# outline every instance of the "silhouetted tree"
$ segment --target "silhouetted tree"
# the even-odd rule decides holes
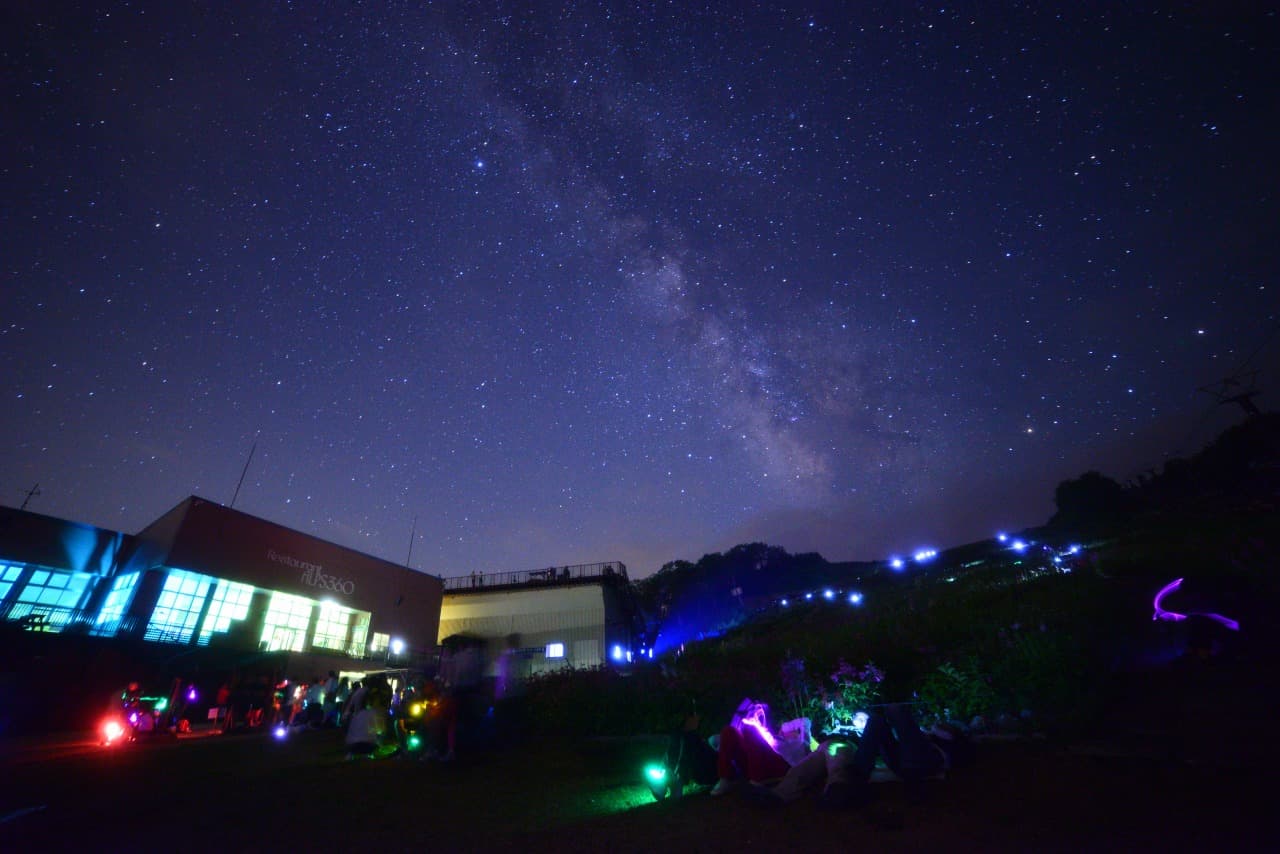
[[[1055,491],[1055,503],[1058,510],[1050,521],[1052,527],[1070,529],[1077,531],[1100,532],[1111,530],[1127,521],[1130,513],[1131,503],[1122,486],[1114,480],[1096,471],[1088,471],[1076,479],[1060,482]]]

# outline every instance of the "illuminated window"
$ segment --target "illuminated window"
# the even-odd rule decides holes
[[[373,633],[369,646],[369,652],[371,656],[375,656],[388,650],[390,642],[390,635],[387,633]]]
[[[234,623],[244,620],[248,615],[255,588],[251,585],[223,580],[219,580],[210,602],[208,613],[202,624],[198,644],[208,645],[213,635],[228,632]]]
[[[10,621],[30,616],[43,618],[39,626],[42,630],[56,632],[64,627],[79,608],[96,576],[85,573],[61,572],[42,570],[35,570],[30,579],[21,589],[8,614]],[[3,574],[7,580],[10,576],[10,568]]]
[[[261,640],[269,651],[284,650],[300,652],[306,648],[307,633],[314,604],[310,599],[280,592],[273,592],[268,609]]]
[[[111,635],[116,632],[137,584],[140,574],[136,572],[116,577],[94,623],[93,634]]]
[[[545,657],[549,659],[556,658],[564,658],[565,654],[565,647],[563,642],[554,642],[546,644],[545,651]]]
[[[165,583],[144,634],[144,640],[173,643],[188,643],[193,635],[210,590],[215,580],[210,577],[181,570],[168,570]]]
[[[357,612],[332,602],[322,602],[312,642],[314,646],[331,650],[346,651],[348,647],[348,636],[356,621]],[[367,619],[365,625],[367,631]]]
[[[350,641],[346,651],[348,655],[355,657],[363,656],[371,622],[371,616],[370,612],[356,611],[353,615],[353,624],[351,630]]]
[[[5,564],[0,564],[0,601],[3,601],[16,581],[19,579],[23,571],[21,566]]]

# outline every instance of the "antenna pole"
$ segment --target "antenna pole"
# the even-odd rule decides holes
[[[39,484],[37,483],[27,491],[20,510],[25,511],[32,498],[40,495]]]
[[[417,517],[415,513],[412,524],[411,531],[411,535],[405,564],[406,568],[410,568],[410,563],[412,552],[412,550],[416,534],[416,525]]]
[[[246,460],[246,462],[231,501],[230,508],[233,508],[248,470],[256,448],[256,441],[255,441]]]

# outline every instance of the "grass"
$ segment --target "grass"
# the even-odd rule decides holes
[[[1132,847],[1186,849],[1192,841],[1243,849],[1277,838],[1263,820],[1269,789],[1260,770],[1192,765],[1161,750],[1146,756],[1089,755],[1065,745],[1031,741],[984,745],[976,767],[956,772],[917,804],[893,783],[877,786],[877,801],[854,811],[822,812],[813,798],[778,808],[761,808],[743,799],[695,793],[676,801],[654,802],[641,778],[643,764],[661,754],[661,743],[655,739],[533,740],[516,750],[490,753],[448,764],[386,760],[346,761],[336,732],[310,732],[281,743],[259,736],[212,738],[108,751],[91,746],[6,756],[0,803],[0,850],[62,850],[87,845],[99,850],[273,851],[303,849],[534,851],[608,851],[789,850],[799,845],[917,849],[944,845],[957,850],[1119,850]]]

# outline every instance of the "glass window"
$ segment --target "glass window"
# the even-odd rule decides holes
[[[564,658],[565,654],[565,645],[561,642],[554,642],[546,644],[545,651],[545,657],[550,659],[553,658]]]
[[[315,602],[307,598],[279,592],[273,592],[268,609],[261,640],[269,651],[284,650],[300,652],[305,650],[308,630]]]
[[[94,623],[93,634],[112,635],[117,631],[141,573],[135,572],[116,577]]]
[[[357,610],[353,615],[354,617],[347,654],[353,657],[363,657],[371,623],[371,613]]]
[[[23,570],[22,566],[7,564],[0,564],[0,601],[3,601],[10,591],[14,584],[20,577]]]
[[[60,631],[78,611],[97,577],[88,573],[63,572],[38,570],[32,573],[31,578],[20,590],[8,614],[8,619],[16,620],[31,616],[39,618],[40,622],[36,627],[53,632]],[[10,576],[7,569],[4,577]]]
[[[213,635],[229,632],[234,622],[243,621],[248,615],[255,588],[251,585],[219,579],[211,600],[207,615],[202,625],[198,641],[199,645],[208,645]]]
[[[188,643],[193,635],[207,596],[216,579],[182,570],[171,569],[167,572],[165,583],[144,634],[144,640],[173,643]]]
[[[347,649],[348,634],[353,623],[354,610],[331,602],[322,602],[313,638],[313,645],[320,648],[343,651]]]
[[[390,637],[389,633],[373,633],[371,641],[369,645],[369,652],[371,656],[376,656],[387,651],[390,643]]]

